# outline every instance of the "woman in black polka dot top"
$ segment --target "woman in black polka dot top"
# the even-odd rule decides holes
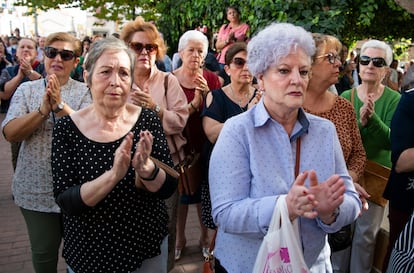
[[[152,110],[133,105],[127,102],[131,88],[134,69],[135,54],[131,52],[123,42],[114,38],[107,38],[94,43],[89,52],[86,63],[85,80],[91,91],[93,102],[91,106],[59,120],[54,129],[52,152],[52,167],[55,198],[63,213],[64,227],[64,244],[63,255],[68,265],[68,271],[76,273],[103,272],[166,272],[167,252],[167,226],[168,218],[164,202],[176,189],[177,181],[157,165],[150,156],[172,166],[172,161],[160,120]]]

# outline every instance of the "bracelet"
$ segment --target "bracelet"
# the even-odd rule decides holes
[[[38,107],[37,111],[43,119],[47,118],[48,116],[42,113],[39,105],[39,109]]]
[[[144,178],[140,176],[141,179],[145,181],[152,181],[156,178],[158,174],[160,169],[159,169],[158,165],[154,163],[154,169],[150,177],[146,178]]]
[[[192,103],[191,101],[190,103],[189,103],[192,108],[197,112],[199,111],[199,109],[195,107]]]

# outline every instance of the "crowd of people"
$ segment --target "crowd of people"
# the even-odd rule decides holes
[[[0,43],[0,109],[5,115],[1,131],[11,144],[14,172],[12,186],[13,197],[25,220],[32,250],[32,261],[35,272],[56,273],[59,256],[63,256],[69,273],[110,272],[169,272],[188,246],[185,231],[189,205],[196,205],[200,229],[199,238],[200,260],[209,257],[211,240],[215,240],[215,273],[241,273],[252,272],[259,248],[268,230],[276,203],[281,196],[285,198],[290,220],[298,222],[301,250],[309,272],[370,273],[373,269],[376,240],[387,208],[372,201],[364,183],[364,173],[368,160],[392,169],[383,195],[388,201],[390,232],[388,248],[382,266],[382,273],[413,272],[414,266],[412,235],[414,201],[414,112],[412,108],[414,71],[401,72],[390,45],[380,40],[366,40],[358,51],[350,50],[332,35],[308,32],[302,27],[287,23],[273,23],[252,35],[248,24],[244,22],[237,6],[228,6],[225,11],[227,21],[219,29],[214,43],[207,37],[204,28],[183,32],[171,65],[166,43],[155,24],[140,17],[126,23],[119,35],[77,38],[68,33],[58,32],[36,39],[21,37],[19,31]],[[199,154],[200,176],[195,192],[184,191],[183,168],[186,157]],[[58,253],[63,240],[63,254]],[[209,230],[217,235],[210,239]]]

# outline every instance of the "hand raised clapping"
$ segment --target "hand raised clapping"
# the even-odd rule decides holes
[[[288,194],[286,200],[291,221],[300,216],[312,219],[318,216],[324,223],[329,224],[335,220],[332,216],[334,212],[342,203],[344,198],[345,188],[344,181],[338,175],[334,175],[322,183],[319,184],[315,171],[306,171],[298,176]],[[305,181],[309,176],[309,189],[304,185]]]
[[[365,127],[370,119],[374,113],[374,106],[375,106],[373,98],[373,94],[368,94],[367,100],[360,109],[360,122],[363,127]]]

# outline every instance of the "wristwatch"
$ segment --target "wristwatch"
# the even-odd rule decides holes
[[[63,110],[63,109],[65,105],[65,104],[63,101],[59,103],[57,107],[53,112],[56,113],[58,113]]]
[[[158,114],[160,112],[161,108],[157,103],[154,108],[154,111]]]

